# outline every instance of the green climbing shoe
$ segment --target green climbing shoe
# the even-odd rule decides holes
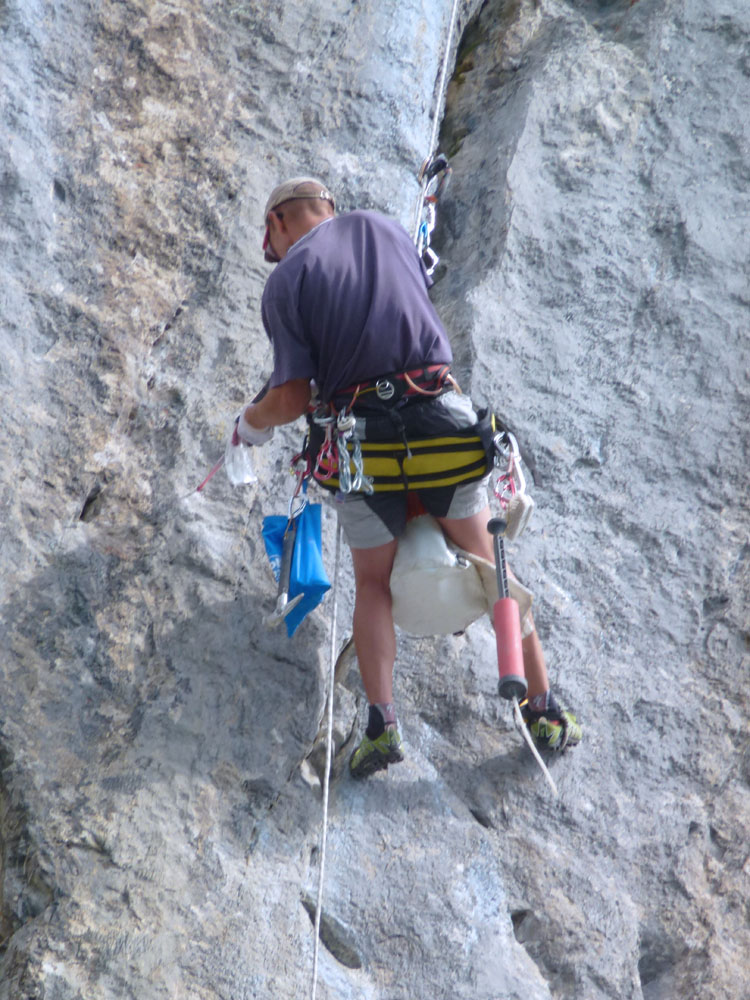
[[[538,746],[542,748],[559,751],[574,747],[582,740],[582,729],[574,714],[560,706],[551,692],[546,710],[535,712],[529,708],[528,701],[520,705],[523,718]]]
[[[370,739],[366,734],[359,745],[352,754],[349,767],[352,777],[359,779],[364,778],[377,771],[385,769],[391,764],[403,761],[404,757],[401,738],[395,725],[386,728],[382,734],[374,739]]]

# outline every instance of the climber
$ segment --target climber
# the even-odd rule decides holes
[[[378,213],[360,210],[336,216],[333,196],[320,180],[304,177],[287,180],[272,191],[265,208],[265,260],[279,264],[266,283],[261,306],[263,323],[274,349],[274,366],[267,393],[241,411],[236,432],[246,444],[259,445],[269,440],[275,427],[310,413],[311,471],[323,486],[338,485],[334,505],[352,556],[355,582],[354,642],[369,709],[367,729],[349,762],[353,777],[363,777],[404,759],[394,704],[393,675],[396,647],[389,582],[397,544],[407,519],[407,495],[415,495],[456,546],[494,562],[493,545],[488,530],[487,480],[491,461],[482,438],[481,421],[467,397],[456,391],[450,372],[452,354],[447,335],[426,293],[432,283],[405,229]],[[521,647],[529,694],[523,715],[537,743],[552,749],[576,745],[582,734],[574,716],[559,706],[551,690],[540,641],[530,618]],[[343,491],[343,470],[330,461],[332,427],[345,427],[347,416],[364,417],[365,436],[393,442],[397,474],[378,479],[377,463],[373,480],[365,466],[356,491]],[[448,472],[428,468],[416,481],[404,472],[414,434],[425,439],[450,435],[456,452],[442,462]],[[466,445],[455,446],[456,437],[466,438]]]

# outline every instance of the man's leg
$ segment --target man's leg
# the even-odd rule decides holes
[[[398,542],[394,540],[384,545],[366,549],[351,549],[355,580],[355,605],[353,619],[353,629],[355,646],[364,689],[370,704],[387,704],[393,701],[392,679],[396,650],[396,642],[391,607],[390,576]]]
[[[470,553],[480,556],[493,563],[495,562],[493,540],[487,529],[487,523],[493,515],[488,504],[482,511],[465,518],[457,519],[441,518],[437,519],[445,533],[456,545]],[[529,623],[533,630],[522,641],[524,671],[528,686],[528,697],[532,698],[545,693],[550,687],[543,650],[532,619],[530,616]]]
[[[528,700],[523,706],[524,718],[537,742],[543,746],[553,749],[563,749],[567,746],[573,746],[580,741],[582,732],[575,716],[558,705],[551,691],[542,647],[532,619],[528,617],[532,630],[522,641],[524,671],[528,686]],[[463,519],[437,518],[445,533],[460,548],[494,562],[494,546],[486,525],[492,514],[488,505],[484,510]]]
[[[365,734],[350,758],[350,774],[356,778],[363,778],[404,759],[393,700],[393,673],[396,645],[390,588],[390,579],[397,546],[396,538],[405,525],[406,509],[405,496],[384,494],[381,498],[357,496],[337,499],[337,514],[351,551],[355,578],[355,604],[353,620],[354,641],[362,680],[368,702],[368,720]]]
[[[397,728],[395,709],[393,702],[393,672],[396,650],[390,587],[390,577],[397,546],[395,539],[386,544],[368,549],[351,548],[355,579],[355,605],[353,621],[354,640],[363,684],[368,701],[368,724],[365,734],[350,758],[350,774],[356,778],[364,778],[403,760],[402,742]]]

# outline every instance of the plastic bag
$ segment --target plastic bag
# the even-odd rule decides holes
[[[252,447],[243,443],[233,445],[231,437],[226,446],[224,466],[230,482],[233,486],[257,483],[257,477],[255,473],[252,458]]]
[[[292,636],[301,622],[322,600],[330,586],[322,560],[321,504],[307,503],[297,518],[297,530],[292,559],[288,592],[287,596],[290,601],[299,594],[303,594],[302,601],[284,618],[288,636]],[[277,583],[279,579],[284,536],[288,522],[287,516],[273,515],[264,517],[262,531],[265,546]]]

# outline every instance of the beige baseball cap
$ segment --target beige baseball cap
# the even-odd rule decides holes
[[[335,210],[335,201],[333,196],[324,184],[318,179],[307,177],[294,177],[276,186],[269,196],[264,211],[264,219],[266,226],[263,247],[265,259],[270,262],[278,262],[279,258],[275,254],[269,242],[268,216],[271,211],[287,201],[303,199],[322,199],[330,202]]]

